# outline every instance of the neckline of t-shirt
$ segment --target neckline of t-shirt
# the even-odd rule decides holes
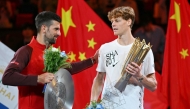
[[[120,45],[117,40],[116,38],[115,42],[117,46],[122,47],[127,47],[132,46],[132,45],[134,42],[128,45]]]

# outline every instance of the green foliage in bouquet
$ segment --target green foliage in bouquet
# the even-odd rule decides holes
[[[59,48],[55,48],[52,46],[49,47],[49,48],[44,51],[44,65],[45,67],[43,71],[45,72],[49,72],[54,73],[58,71],[60,67],[61,68],[70,68],[71,66],[69,62],[67,62],[68,58],[64,51],[61,52],[60,47]]]
[[[102,100],[97,100],[99,101],[91,101],[91,103],[86,105],[85,109],[105,109],[102,104],[101,101]]]

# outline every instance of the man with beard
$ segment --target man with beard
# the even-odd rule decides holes
[[[46,48],[47,47],[52,44],[55,44],[56,42],[57,37],[61,35],[60,30],[60,28],[61,18],[53,12],[45,11],[38,14],[35,19],[35,23],[37,30],[37,36],[34,36],[29,44],[24,46],[17,50],[13,58],[7,67],[5,71],[2,80],[2,84],[7,85],[18,86],[19,92],[19,109],[44,109],[44,95],[42,92],[45,83],[49,83],[50,82],[54,79],[54,75],[50,72],[43,72],[44,64],[43,56],[43,52]],[[67,69],[71,74],[75,74],[79,72],[92,66],[97,58],[96,59],[97,55],[96,52],[93,57],[80,62],[71,63],[71,68]]]

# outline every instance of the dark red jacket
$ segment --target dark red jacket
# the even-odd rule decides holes
[[[2,82],[3,84],[7,85],[18,86],[19,92],[19,109],[44,109],[44,95],[42,92],[44,85],[40,84],[37,83],[37,76],[43,73],[44,65],[43,56],[43,52],[45,48],[45,45],[40,45],[34,37],[29,44],[20,48],[15,54],[13,58],[6,69],[3,75]],[[83,70],[92,66],[93,66],[93,64],[91,58],[88,59],[83,61],[77,62],[71,64],[71,69],[67,69],[71,74],[75,74]]]

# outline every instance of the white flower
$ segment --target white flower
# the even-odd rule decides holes
[[[57,48],[52,47],[52,51],[55,52],[59,51],[58,50]]]
[[[51,45],[49,48],[45,49],[44,56],[44,69],[43,71],[45,72],[49,72],[54,73],[58,71],[60,67],[61,68],[70,68],[71,66],[69,62],[67,62],[68,57],[67,57],[65,52],[61,52],[60,50],[60,46],[59,48],[55,48]]]
[[[66,53],[64,52],[66,51],[62,51],[60,54],[61,57],[67,57]]]

